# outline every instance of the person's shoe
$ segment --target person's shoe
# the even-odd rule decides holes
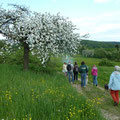
[[[114,102],[114,106],[118,106],[118,103],[116,102]]]

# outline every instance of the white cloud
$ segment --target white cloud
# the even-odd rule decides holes
[[[120,23],[118,24],[112,23],[114,24],[110,23],[112,24],[102,24],[102,25],[95,28],[93,29],[95,30],[89,33],[95,33],[93,34],[106,32],[112,30],[120,29]]]
[[[106,13],[92,17],[86,17],[82,18],[72,19],[73,23],[77,25],[78,28],[80,28],[79,33],[80,31],[80,34],[90,33],[90,37],[91,35],[90,39],[94,39],[93,38],[97,40],[98,39],[102,37],[103,39],[107,39],[107,37],[110,41],[110,38],[111,40],[115,38],[117,40],[115,41],[120,40],[120,34],[117,33],[120,33],[120,11],[115,11],[117,12],[112,12]],[[111,38],[110,37],[107,36],[111,36]]]

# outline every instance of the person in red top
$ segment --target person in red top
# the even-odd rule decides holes
[[[93,85],[97,85],[96,86],[98,85],[97,78],[98,71],[96,66],[94,64],[91,72],[91,73],[93,76]]]

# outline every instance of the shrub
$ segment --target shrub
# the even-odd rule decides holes
[[[94,54],[94,56],[92,57],[99,58],[106,58],[107,51],[103,48],[99,48],[101,49],[95,49]]]
[[[102,61],[100,61],[98,65],[101,66],[114,66],[114,63],[106,59],[102,59]]]
[[[88,57],[93,57],[94,55],[94,50],[83,50],[82,53],[83,56]]]

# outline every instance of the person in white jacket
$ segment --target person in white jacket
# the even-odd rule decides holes
[[[67,65],[65,61],[63,65],[63,70],[62,70],[65,76],[67,76]]]
[[[115,71],[111,74],[109,82],[108,87],[110,91],[110,93],[112,97],[114,102],[114,106],[117,106],[119,103],[119,97],[120,83],[120,67],[119,66],[115,66]]]

